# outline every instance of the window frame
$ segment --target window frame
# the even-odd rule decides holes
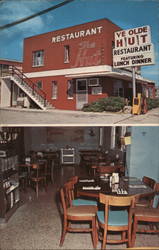
[[[36,82],[36,86],[40,89],[43,89],[43,84],[42,80],[40,80]],[[41,85],[41,87],[39,87],[39,82]]]
[[[39,67],[44,66],[44,50],[36,50],[38,51],[33,51],[32,56],[32,67]],[[39,57],[37,54],[39,53],[41,53]],[[40,60],[38,63],[38,58],[40,58]]]
[[[58,85],[57,81],[54,80],[51,82],[52,86],[51,85],[52,89],[51,94],[52,92],[51,99],[53,100],[57,100],[58,98]],[[56,85],[56,90],[55,88]]]
[[[68,45],[64,45],[64,63],[69,63],[70,61],[70,46]]]
[[[120,80],[116,80],[114,83],[113,88],[113,92],[114,96],[120,97],[124,97],[124,89],[123,82]]]

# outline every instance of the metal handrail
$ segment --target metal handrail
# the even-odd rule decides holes
[[[29,87],[31,87],[32,91],[32,93],[33,95],[38,94],[44,101],[44,106],[46,106],[46,94],[42,89],[38,88],[36,84],[29,78],[20,70],[17,67],[13,66],[11,68],[12,76],[16,75],[21,79],[22,83],[25,82],[25,84]]]

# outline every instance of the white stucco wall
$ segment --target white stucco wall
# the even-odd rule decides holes
[[[159,180],[159,126],[144,126],[138,127],[134,126],[133,128],[132,126],[131,141],[132,141],[131,145],[127,146],[127,158],[128,172],[130,176],[133,176],[141,178],[145,175],[150,177],[154,179],[158,182]]]
[[[11,84],[9,80],[5,80],[5,81],[2,79],[0,79],[0,84],[1,88],[0,93],[0,107],[8,107],[10,106],[11,92]]]

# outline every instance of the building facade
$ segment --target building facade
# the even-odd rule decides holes
[[[26,80],[28,86],[33,89],[33,95],[17,82],[17,77],[11,80],[20,87],[30,99],[41,107],[47,105],[52,106],[58,109],[73,110],[80,110],[85,104],[90,103],[99,99],[111,96],[120,96],[126,98],[132,101],[133,90],[132,87],[132,73],[131,68],[119,69],[114,69],[112,66],[112,51],[114,44],[114,32],[121,30],[121,28],[107,19],[103,19],[94,21],[38,35],[24,39],[23,70],[24,75],[19,77]],[[151,81],[142,77],[140,73],[140,68],[137,68],[136,73],[136,85],[137,93],[141,93],[150,97],[154,97],[155,89],[154,83]],[[42,104],[38,103],[37,99],[41,100]],[[35,98],[35,91],[38,98]]]

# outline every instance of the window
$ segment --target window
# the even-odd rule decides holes
[[[122,88],[117,88],[115,89],[114,90],[114,96],[117,96],[124,97],[124,89]]]
[[[1,64],[0,65],[0,75],[3,76],[7,75],[9,72],[9,65]]]
[[[42,89],[42,81],[38,81],[36,84],[36,86],[40,89]]]
[[[148,88],[148,97],[153,98],[153,89],[152,88]]]
[[[69,63],[70,59],[70,49],[69,45],[65,45],[64,48],[64,63]]]
[[[57,99],[58,95],[58,88],[57,81],[52,81],[52,99]]]
[[[68,80],[67,85],[67,99],[73,99],[73,81],[72,80]]]
[[[44,64],[44,51],[42,50],[37,51],[33,52],[33,66],[43,66]]]
[[[87,91],[87,80],[85,79],[80,79],[82,80],[77,80],[77,90],[78,92],[83,91]]]
[[[122,81],[118,80],[117,79],[114,83],[114,96],[117,96],[124,97],[124,90]]]

